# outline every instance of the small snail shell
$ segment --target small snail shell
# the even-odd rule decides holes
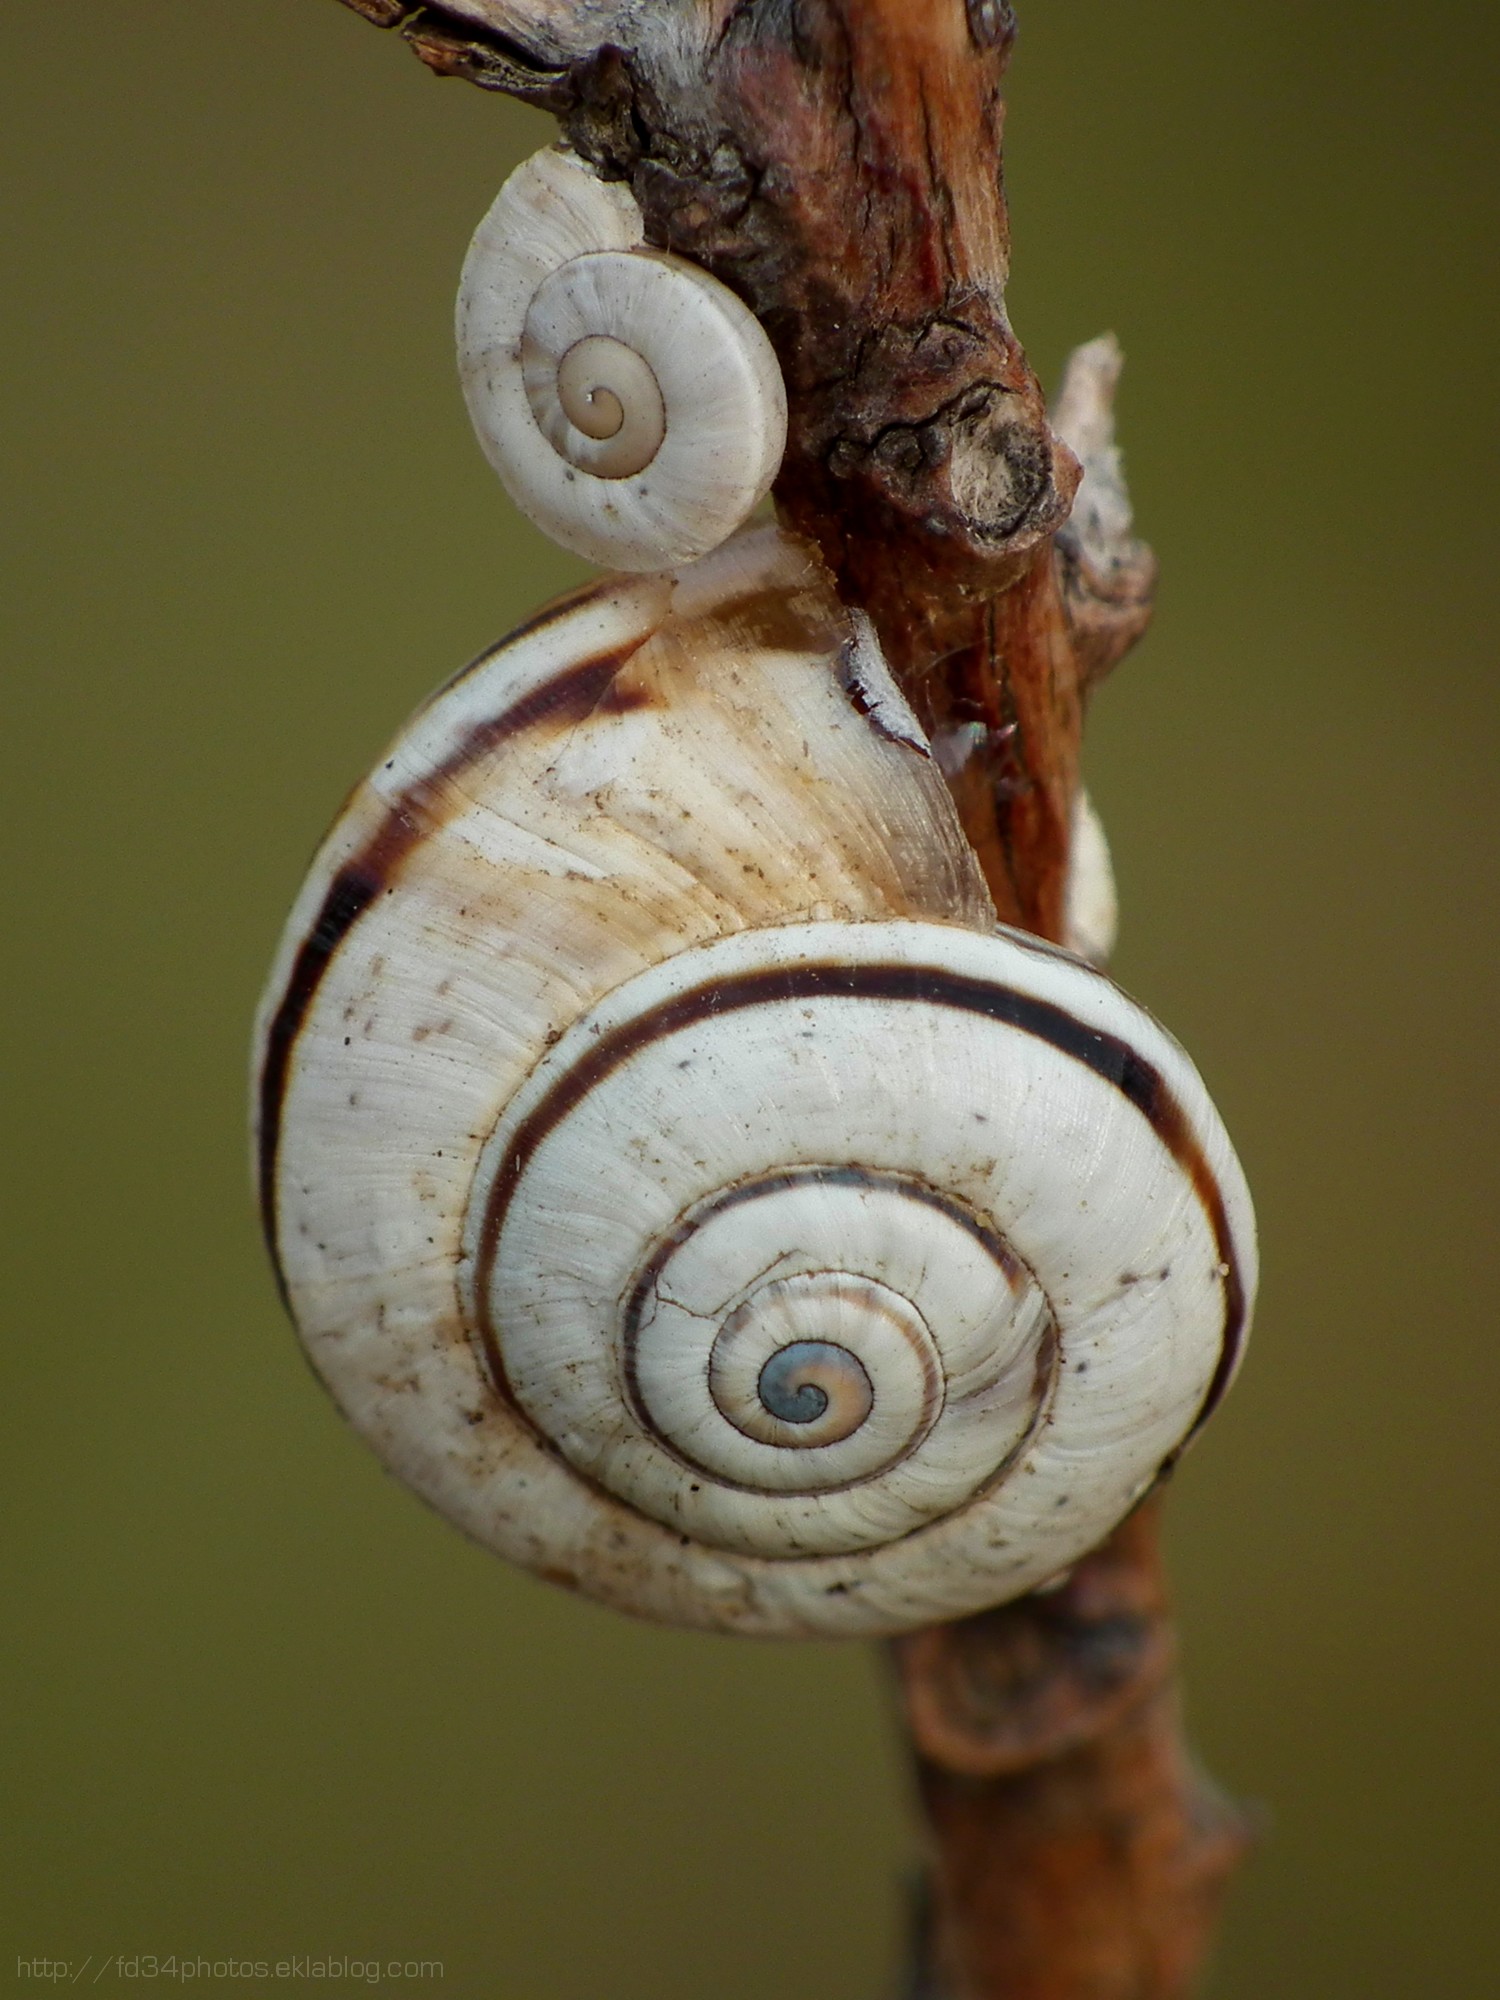
[[[680,574],[606,580],[542,615],[443,689],[410,723],[335,824],[294,910],[263,1006],[258,1065],[261,1186],[269,1235],[303,1340],[340,1405],[393,1469],[478,1539],[528,1567],[639,1614],[740,1633],[853,1635],[893,1631],[1000,1602],[1050,1577],[1100,1539],[1178,1451],[1229,1382],[1247,1325],[1256,1272],[1250,1200],[1224,1131],[1191,1064],[1168,1035],[1099,973],[1039,941],[999,929],[943,780],[862,619],[843,610],[807,544],[756,528]]]
[[[461,381],[480,444],[517,506],[563,546],[593,561],[636,572],[673,566],[703,555],[729,536],[768,492],[784,450],[787,416],[784,386],[771,345],[754,315],[727,287],[683,259],[645,248],[640,210],[626,187],[604,181],[565,148],[551,147],[524,163],[508,180],[473,238],[460,283],[457,328]]]

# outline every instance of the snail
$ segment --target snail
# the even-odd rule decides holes
[[[314,1362],[346,1413],[398,1473],[479,1540],[547,1576],[659,1619],[745,1633],[855,1635],[897,1630],[999,1602],[1053,1576],[1097,1541],[1152,1482],[1224,1391],[1240,1352],[1256,1276],[1249,1198],[1224,1131],[1188,1058],[1101,973],[1025,934],[1000,930],[941,776],[864,620],[843,608],[809,546],[767,526],[674,573],[607,579],[565,601],[449,684],[408,726],[334,826],[293,913],[262,1011],[259,1064],[261,1194],[287,1297]]]
[[[643,1616],[737,1634],[868,1636],[960,1616],[1046,1584],[1102,1538],[1183,1449],[1229,1385],[1247,1334],[1257,1272],[1250,1198],[1225,1130],[1186,1054],[1084,956],[1108,951],[1114,896],[1102,828],[1078,795],[1066,950],[1000,925],[931,745],[886,666],[870,619],[842,603],[816,549],[777,526],[646,510],[637,474],[566,477],[524,390],[528,348],[505,275],[592,234],[642,258],[630,197],[556,150],[515,175],[475,240],[459,315],[467,385],[489,448],[541,457],[543,478],[506,466],[508,484],[570,506],[569,545],[628,543],[637,572],[605,576],[541,612],[431,697],[344,806],[293,908],[261,1007],[255,1061],[258,1180],[266,1232],[289,1311],[334,1399],[392,1470],[481,1543],[546,1577]],[[522,194],[541,220],[507,249],[496,217]],[[645,568],[646,547],[712,535],[716,546]],[[760,488],[777,396],[737,491]],[[524,380],[500,394],[502,349]]]
[[[745,520],[768,492],[784,451],[787,417],[784,383],[768,337],[748,307],[727,287],[682,258],[646,247],[641,212],[625,185],[604,181],[567,149],[557,145],[536,155],[511,176],[481,224],[464,263],[456,311],[460,377],[480,445],[518,507],[564,547],[602,565],[639,572],[674,566],[709,552]]]

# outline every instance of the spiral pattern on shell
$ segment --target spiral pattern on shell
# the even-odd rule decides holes
[[[560,544],[596,562],[630,570],[660,569],[702,556],[729,536],[767,493],[781,461],[786,431],[785,388],[769,341],[753,314],[729,288],[682,258],[645,247],[640,210],[623,184],[603,182],[578,156],[554,146],[526,161],[507,181],[473,239],[460,284],[457,331],[461,381],[481,447],[517,505]]]
[[[742,1632],[854,1634],[897,1630],[1004,1600],[1053,1575],[1101,1538],[1180,1448],[1230,1380],[1247,1325],[1256,1272],[1250,1202],[1226,1135],[1190,1062],[1166,1034],[1102,975],[1038,941],[998,930],[942,780],[862,621],[842,610],[808,548],[771,530],[748,533],[677,576],[614,580],[570,599],[457,679],[411,722],[332,832],[293,915],[263,1011],[258,1083],[263,1201],[292,1308],[314,1360],[345,1410],[393,1467],[472,1534],[543,1574],[654,1617]]]

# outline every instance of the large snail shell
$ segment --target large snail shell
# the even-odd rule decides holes
[[[559,543],[590,560],[637,572],[673,566],[703,555],[728,537],[768,492],[784,450],[787,417],[784,385],[770,342],[752,313],[731,290],[691,263],[645,247],[640,210],[623,184],[605,182],[566,148],[551,147],[524,163],[508,180],[473,238],[460,283],[457,330],[461,381],[481,447],[517,505]]]
[[[1232,1151],[1193,1067],[1174,1042],[1102,975],[1039,942],[999,930],[940,775],[862,620],[842,610],[807,546],[770,529],[747,531],[681,575],[610,580],[569,600],[467,670],[417,715],[349,805],[318,858],[285,937],[260,1024],[260,1144],[267,1225],[300,1331],[338,1402],[390,1465],[445,1513],[504,1555],[624,1608],[670,1621],[761,1634],[871,1634],[950,1617],[1011,1597],[1054,1574],[1101,1538],[1179,1448],[1230,1379],[1256,1277],[1250,1204]]]

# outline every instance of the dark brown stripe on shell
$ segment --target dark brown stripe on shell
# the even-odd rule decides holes
[[[1244,1283],[1221,1190],[1186,1115],[1160,1072],[1120,1038],[1084,1025],[1058,1005],[998,984],[928,966],[899,964],[843,965],[834,963],[773,967],[690,989],[600,1038],[552,1087],[516,1133],[495,1180],[476,1255],[475,1295],[480,1303],[482,1339],[497,1387],[513,1404],[496,1340],[485,1309],[500,1234],[515,1187],[542,1143],[598,1083],[644,1047],[710,1017],[754,1006],[823,998],[935,1004],[982,1016],[1032,1035],[1089,1068],[1114,1087],[1138,1110],[1189,1178],[1212,1231],[1222,1271],[1225,1311],[1218,1364],[1189,1436],[1202,1426],[1228,1387],[1244,1336],[1247,1304]]]
[[[535,727],[580,722],[609,701],[614,682],[624,665],[652,634],[648,633],[592,658],[574,663],[493,716],[472,726],[461,742],[435,769],[400,794],[364,846],[338,869],[311,928],[298,951],[265,1039],[258,1094],[259,1199],[263,1227],[284,1304],[287,1297],[278,1244],[276,1177],[282,1116],[296,1042],[335,954],[370,903],[391,887],[408,854],[442,821],[444,797],[464,771],[494,752],[503,742]]]
[[[594,577],[550,600],[472,658],[437,689],[424,708],[423,712],[515,644],[565,619],[590,600],[609,594]]]
[[[636,1324],[646,1295],[670,1257],[708,1217],[758,1198],[807,1184],[831,1186],[875,1186],[890,1189],[936,1209],[972,1234],[1013,1283],[1020,1274],[1032,1275],[999,1233],[953,1196],[911,1175],[861,1167],[808,1165],[764,1174],[714,1193],[691,1208],[657,1247],[633,1290],[626,1317],[627,1330]]]

